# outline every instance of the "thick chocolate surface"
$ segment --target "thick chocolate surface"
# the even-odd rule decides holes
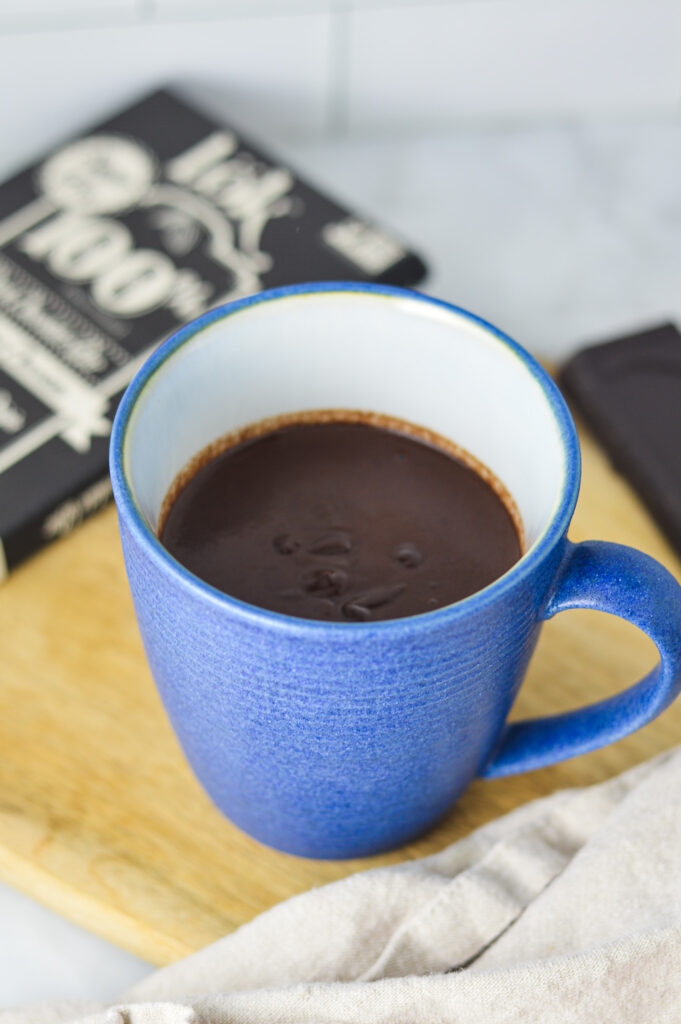
[[[162,527],[161,540],[174,557],[199,577],[228,594],[267,609],[303,618],[356,622],[391,619],[427,612],[470,595],[503,574],[521,556],[520,541],[510,513],[496,492],[475,471],[442,450],[401,434],[364,423],[297,423],[231,447],[204,464],[178,494]]]

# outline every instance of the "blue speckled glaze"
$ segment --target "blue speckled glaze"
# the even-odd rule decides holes
[[[295,854],[321,858],[359,857],[398,846],[419,835],[443,815],[477,774],[492,777],[537,768],[609,743],[642,726],[669,705],[681,687],[681,588],[666,570],[642,553],[621,546],[596,542],[573,545],[565,539],[579,489],[580,463],[578,442],[571,416],[553,382],[525,351],[488,324],[442,302],[386,286],[324,283],[273,290],[209,312],[165,342],[147,362],[128,389],[116,417],[111,446],[111,469],[126,565],[138,621],[151,669],[169,716],[193,770],[217,806],[240,827],[263,842]],[[207,325],[240,309],[292,295],[342,291],[400,296],[452,309],[490,330],[520,358],[538,380],[560,426],[567,469],[562,494],[550,522],[530,551],[500,580],[464,601],[426,614],[384,622],[353,624],[313,622],[258,609],[221,593],[189,573],[167,553],[141,515],[124,468],[125,435],[138,398],[165,360]],[[643,629],[659,647],[661,662],[644,680],[616,697],[584,709],[551,718],[505,725],[544,621],[562,609],[589,607],[619,615]]]

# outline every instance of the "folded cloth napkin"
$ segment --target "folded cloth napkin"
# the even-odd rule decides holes
[[[526,805],[433,856],[395,866],[367,871],[288,900],[203,951],[154,974],[123,996],[114,1007],[46,1007],[0,1014],[0,1024],[54,1024],[67,1021],[82,1024],[506,1024],[681,1023],[681,747],[600,785],[561,792]]]

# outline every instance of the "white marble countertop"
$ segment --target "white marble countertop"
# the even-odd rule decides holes
[[[581,344],[670,318],[681,322],[681,188],[677,180],[681,158],[681,121],[661,119],[593,123],[585,127],[558,126],[517,130],[465,130],[438,136],[305,142],[287,147],[289,159],[296,167],[402,233],[424,256],[432,270],[424,289],[487,317],[537,354],[559,360]],[[57,917],[23,896],[0,886],[0,1008],[40,999],[108,999],[147,972],[148,966]]]
[[[596,121],[582,127],[560,126],[520,130],[459,132],[413,139],[374,139],[318,143],[289,151],[291,160],[400,231],[423,253],[431,269],[424,290],[467,308],[493,322],[534,353],[559,360],[579,346],[665,318],[681,318],[681,190],[678,184],[678,161],[681,154],[681,119]]]

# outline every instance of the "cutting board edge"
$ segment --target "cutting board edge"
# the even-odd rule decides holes
[[[154,966],[162,967],[197,951],[188,943],[183,943],[155,929],[143,925],[130,915],[107,904],[84,892],[4,845],[0,844],[0,881],[22,893],[75,924]]]

